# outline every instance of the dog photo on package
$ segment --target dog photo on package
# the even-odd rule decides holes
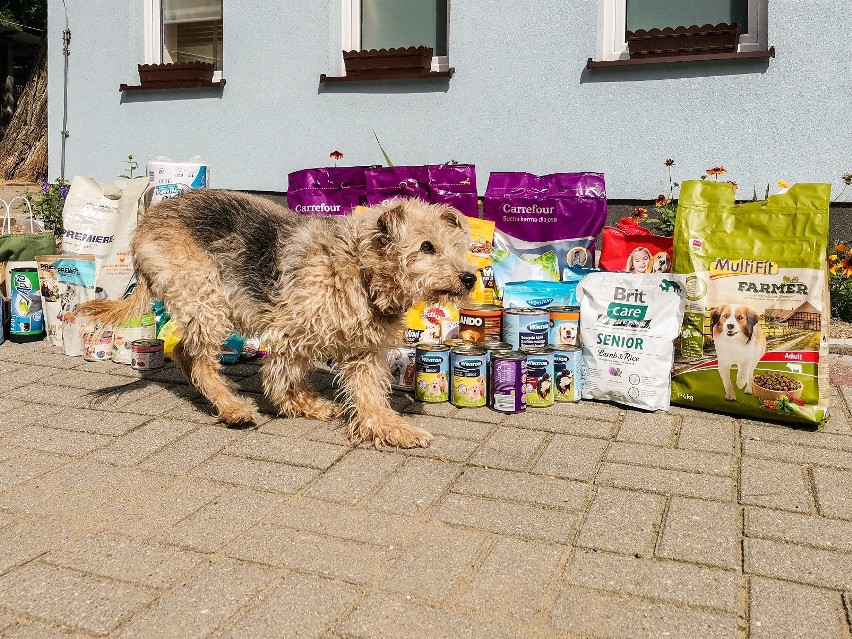
[[[672,376],[672,401],[681,405],[751,417],[820,425],[828,418],[827,330],[830,310],[827,297],[826,262],[830,185],[801,183],[765,201],[734,204],[734,191],[729,183],[690,181],[682,185],[675,232],[674,271],[686,275],[686,308]]]

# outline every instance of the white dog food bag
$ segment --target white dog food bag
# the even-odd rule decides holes
[[[670,405],[670,375],[674,353],[673,341],[680,331],[684,307],[684,277],[667,274],[635,274],[611,272],[598,272],[586,276],[579,284],[581,338],[585,376],[584,399],[609,400],[644,410],[667,410]]]

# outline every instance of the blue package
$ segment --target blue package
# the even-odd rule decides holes
[[[519,282],[507,282],[504,287],[503,298],[503,308],[546,308],[552,306],[574,306],[578,305],[576,294],[577,285],[579,281],[558,282],[534,280]]]
[[[242,352],[246,339],[238,333],[234,333],[224,341],[220,358],[221,364],[230,365],[236,363]]]

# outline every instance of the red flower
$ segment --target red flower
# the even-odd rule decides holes
[[[673,159],[669,158],[664,161],[665,166],[670,167],[675,163]]]
[[[337,161],[343,158],[344,154],[343,153],[336,150],[329,154],[329,157],[334,160]]]

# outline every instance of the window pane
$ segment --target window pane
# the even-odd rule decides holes
[[[162,0],[163,63],[197,61],[214,63],[216,70],[222,71],[222,33],[223,29],[222,10],[222,0]]]
[[[361,49],[371,49],[417,46],[431,46],[435,55],[447,55],[447,0],[362,0]]]
[[[740,22],[740,33],[748,33],[748,0],[627,0],[627,30],[659,28],[711,24]]]

